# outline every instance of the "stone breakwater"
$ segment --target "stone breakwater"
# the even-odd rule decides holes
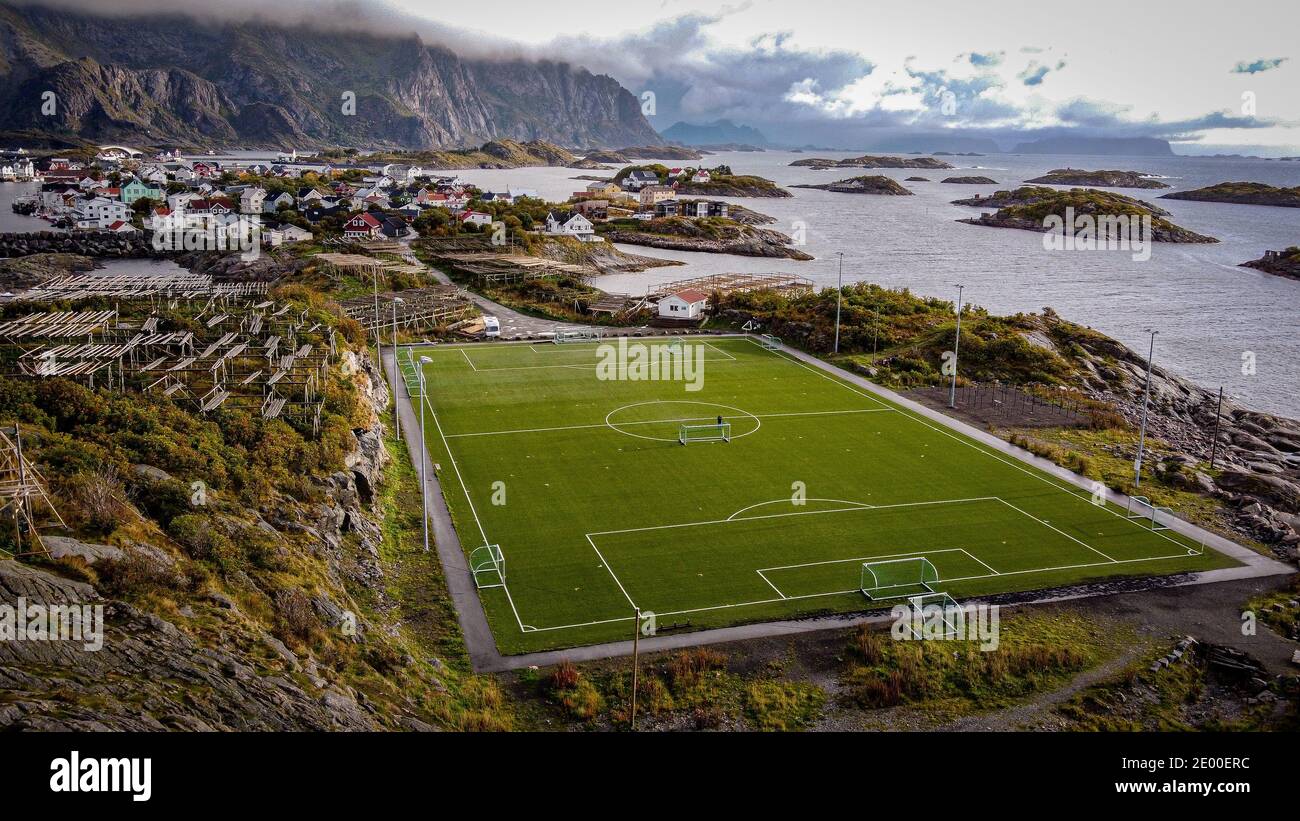
[[[31,233],[10,233],[0,234],[0,257],[20,257],[38,254],[63,253],[99,258],[167,258],[175,254],[155,250],[145,234],[124,235],[105,231],[69,232],[46,231]]]

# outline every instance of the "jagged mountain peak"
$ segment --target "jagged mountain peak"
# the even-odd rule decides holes
[[[426,149],[471,146],[495,139],[542,140],[562,145],[613,146],[662,142],[643,116],[636,99],[613,79],[558,61],[464,59],[445,46],[424,44],[416,34],[389,36],[368,33],[340,34],[261,22],[211,24],[178,15],[111,17],[0,2],[0,130],[31,130],[95,140],[111,137],[145,144],[260,145],[284,148],[332,145]],[[70,95],[53,117],[39,115],[39,95],[47,89]],[[345,109],[345,94],[356,98],[355,112]]]

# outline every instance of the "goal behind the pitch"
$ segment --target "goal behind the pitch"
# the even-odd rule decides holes
[[[601,340],[603,333],[601,329],[597,328],[585,328],[574,330],[560,330],[555,332],[552,343],[559,344],[589,342],[597,341]]]

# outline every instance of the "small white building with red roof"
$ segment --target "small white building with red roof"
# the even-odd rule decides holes
[[[707,311],[709,296],[701,291],[690,289],[686,289],[669,294],[658,302],[658,315],[663,318],[689,320],[701,319]]]

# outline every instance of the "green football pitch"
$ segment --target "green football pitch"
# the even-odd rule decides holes
[[[636,607],[653,613],[660,633],[826,613],[864,611],[894,603],[863,594],[863,562],[895,558],[927,558],[938,578],[931,586],[959,598],[1046,588],[1116,577],[1147,576],[1234,566],[1236,561],[1124,509],[1095,503],[1089,493],[824,371],[745,337],[686,338],[673,343],[657,338],[625,340],[620,360],[618,342],[453,345],[401,350],[400,358],[411,395],[419,398],[415,367],[424,367],[426,441],[466,555],[465,573],[476,567],[481,599],[501,652],[515,653],[631,638]],[[679,442],[682,426],[715,426],[719,415],[729,428],[728,440]],[[661,363],[657,370],[638,367],[644,360]]]

